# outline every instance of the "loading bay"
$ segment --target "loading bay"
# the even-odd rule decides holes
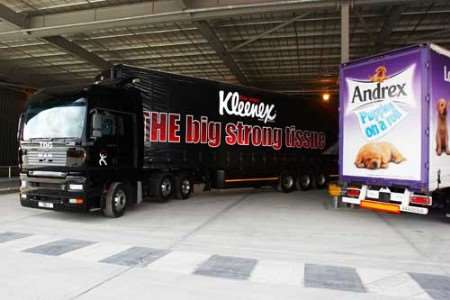
[[[0,299],[132,299],[136,298],[159,299],[416,299],[450,299],[450,240],[447,235],[448,225],[437,216],[397,215],[380,214],[366,210],[347,208],[332,209],[327,191],[313,191],[284,194],[274,192],[270,189],[247,189],[198,193],[190,200],[178,200],[165,203],[144,202],[141,206],[129,209],[124,217],[116,219],[103,218],[100,213],[81,214],[21,208],[16,194],[0,194],[0,253],[2,260],[0,271]]]

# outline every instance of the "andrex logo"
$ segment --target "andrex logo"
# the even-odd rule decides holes
[[[386,99],[386,97],[392,98],[396,98],[400,96],[407,96],[405,89],[407,83],[398,83],[388,84],[387,69],[385,66],[381,66],[376,69],[374,74],[368,79],[376,85],[363,88],[365,87],[356,86],[352,97],[352,103],[358,102],[375,101],[379,100],[381,101]],[[386,81],[386,84],[383,83]]]
[[[413,83],[415,64],[414,64],[392,76],[388,76],[388,70],[386,66],[379,66],[375,69],[373,74],[366,80],[350,79],[352,78],[346,79],[348,88],[349,104],[347,112],[355,110],[366,104],[381,102],[386,101],[403,102],[414,106],[413,99],[414,101],[412,86],[413,88]]]
[[[221,90],[219,93],[219,114],[222,115],[226,114],[235,116],[256,118],[261,121],[265,123],[274,121],[276,117],[275,106],[274,104],[266,104],[261,101],[249,101],[252,99],[242,100],[238,92],[228,92],[225,96],[225,92]]]

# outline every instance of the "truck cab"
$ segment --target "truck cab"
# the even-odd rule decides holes
[[[142,119],[140,99],[138,92],[110,83],[103,83],[84,86],[59,87],[41,90],[31,96],[20,119],[18,135],[19,143],[19,157],[21,186],[20,191],[20,201],[23,206],[47,209],[84,211],[109,210],[105,213],[113,216],[122,215],[127,204],[136,201],[136,186],[141,164],[142,138]],[[112,203],[107,204],[107,197],[111,198]]]

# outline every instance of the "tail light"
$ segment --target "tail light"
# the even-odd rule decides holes
[[[72,158],[79,159],[83,161],[86,159],[86,151],[82,149],[70,148],[69,148],[67,152],[67,157]]]
[[[360,194],[360,189],[354,188],[348,188],[346,192],[346,196],[353,198],[358,198]]]
[[[422,195],[412,195],[410,199],[410,203],[418,205],[429,206],[431,206],[432,202],[432,198],[428,196]]]

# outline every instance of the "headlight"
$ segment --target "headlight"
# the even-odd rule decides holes
[[[69,190],[83,190],[83,185],[81,184],[69,184]]]
[[[86,156],[87,154],[85,150],[80,148],[81,149],[73,148],[69,148],[67,151],[67,157],[75,159],[79,159],[80,160],[83,162],[86,160]]]
[[[21,195],[21,199],[26,199],[27,197],[27,195],[23,193]]]

